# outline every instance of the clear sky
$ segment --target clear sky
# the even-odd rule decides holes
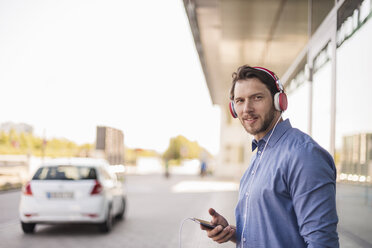
[[[23,122],[33,125],[36,135],[42,136],[44,129],[47,137],[63,137],[79,143],[94,143],[97,125],[106,125],[120,129],[125,133],[125,146],[154,149],[160,152],[165,150],[171,137],[181,134],[205,147],[214,154],[218,152],[219,138],[219,108],[213,106],[208,91],[194,44],[182,0],[139,0],[133,1],[109,0],[0,0],[0,84],[1,88],[0,107],[0,122]]]

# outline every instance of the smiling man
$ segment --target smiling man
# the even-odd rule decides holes
[[[207,231],[208,237],[219,243],[231,241],[241,248],[248,247],[284,247],[339,247],[337,228],[338,219],[336,210],[335,193],[336,170],[333,159],[329,153],[321,147],[308,135],[292,127],[288,119],[283,121],[282,113],[287,107],[287,99],[282,86],[277,76],[269,70],[262,67],[252,67],[245,65],[234,72],[230,96],[230,109],[233,117],[238,118],[246,131],[253,136],[252,149],[258,151],[253,155],[250,165],[241,179],[238,202],[235,211],[237,227],[230,225],[226,219],[212,208],[208,210],[212,218],[211,222],[218,226],[213,229],[201,228]]]

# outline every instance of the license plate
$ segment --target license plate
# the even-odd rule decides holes
[[[50,199],[72,199],[73,197],[73,192],[47,192],[47,198]]]

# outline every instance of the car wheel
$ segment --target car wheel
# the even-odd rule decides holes
[[[36,224],[34,223],[27,223],[21,222],[22,229],[24,233],[29,234],[34,232]]]
[[[106,219],[103,223],[99,224],[99,230],[104,233],[109,233],[112,228],[113,220],[113,216],[111,204],[108,209],[108,211]]]
[[[116,215],[116,219],[122,220],[123,219],[124,219],[126,207],[126,200],[123,196],[122,201],[122,203],[120,212]]]

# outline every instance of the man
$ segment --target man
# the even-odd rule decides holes
[[[335,199],[335,190],[336,171],[333,159],[328,152],[318,145],[311,137],[292,127],[288,119],[283,121],[281,114],[287,107],[286,97],[279,80],[273,72],[261,67],[251,67],[246,65],[239,68],[234,74],[230,93],[232,114],[239,119],[245,130],[253,136],[252,149],[257,151],[252,158],[251,163],[240,182],[239,198],[235,211],[237,227],[229,225],[226,219],[212,208],[208,210],[212,218],[211,222],[218,226],[213,229],[201,228],[207,231],[209,237],[219,243],[231,241],[237,244],[237,247],[276,247],[290,248],[309,247],[339,247],[338,236],[336,229],[338,221]]]

